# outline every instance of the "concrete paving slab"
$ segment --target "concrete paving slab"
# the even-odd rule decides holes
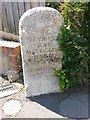
[[[66,99],[60,103],[59,108],[59,113],[64,116],[66,116],[70,118],[83,118],[81,119],[85,118],[89,118],[88,113],[88,94],[81,93],[83,94],[79,93],[75,93],[77,94],[73,94]]]
[[[89,102],[89,98],[90,94],[86,92],[73,92],[58,94],[60,93],[44,95],[30,98],[26,99],[25,96],[24,91],[25,90],[21,91],[16,94],[11,95],[4,98],[0,99],[0,109],[1,107],[0,114],[0,118],[60,118],[64,120],[67,117],[69,120],[74,119],[72,120],[76,119],[83,120],[83,119],[83,117],[85,118],[84,120],[85,120],[89,119],[85,117],[89,116],[88,117],[90,118],[89,110],[90,108],[88,107]],[[2,109],[4,104],[10,100],[17,100],[22,104],[22,108],[21,109],[16,115],[9,116],[5,115],[4,111]]]
[[[54,112],[58,114],[59,114],[59,104],[69,96],[70,96],[70,93],[65,93],[59,94],[61,93],[52,93],[54,94],[50,94],[42,95],[34,97],[30,97],[29,99],[40,104],[41,105]]]
[[[67,95],[63,94],[62,95],[57,93],[55,94],[51,94],[39,96],[31,98],[30,99],[38,103],[52,111],[64,117],[72,118],[76,119],[77,118],[81,119],[85,118],[87,118],[85,119],[90,118],[89,113],[89,105],[88,107],[89,103],[88,105],[89,102],[88,93],[84,92],[85,93],[81,92],[77,92],[73,93],[73,91],[69,96],[68,92]]]
[[[35,102],[29,101],[25,102],[23,102],[23,106],[21,111],[22,112],[18,113],[17,118],[20,117],[18,118],[23,118],[21,117],[26,118],[63,118],[63,116],[59,115],[58,114],[54,112],[49,109],[48,109],[45,107]]]

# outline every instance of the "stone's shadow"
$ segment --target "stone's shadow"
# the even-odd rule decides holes
[[[85,93],[81,92],[70,92],[72,93],[68,92],[70,93],[64,93],[58,94],[60,93],[50,94],[42,95],[34,97],[30,97],[29,99],[40,104],[41,105],[54,112],[64,117],[73,118],[82,118],[87,119],[85,118],[90,118],[90,107],[89,109],[90,103],[89,105],[90,96],[89,98],[90,94],[83,92]]]
[[[59,107],[61,102],[67,98],[69,95],[70,97],[70,93],[60,93],[62,94],[58,93],[50,93],[52,94],[47,94],[33,97],[30,97],[29,99],[40,104],[41,105],[54,112],[58,114],[60,114],[60,110],[59,112],[60,108]]]

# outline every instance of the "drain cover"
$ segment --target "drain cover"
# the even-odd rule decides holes
[[[8,115],[14,115],[20,111],[21,109],[21,103],[19,101],[15,100],[12,100],[8,101],[8,102],[4,104],[3,109],[5,114]]]

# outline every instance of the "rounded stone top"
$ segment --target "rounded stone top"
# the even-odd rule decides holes
[[[25,12],[21,17],[19,23],[19,25],[21,25],[24,19],[25,21],[28,17],[29,19],[29,15],[30,17],[33,16],[37,16],[37,14],[40,18],[42,15],[42,20],[44,15],[46,17],[49,19],[49,18],[53,19],[52,18],[58,19],[62,22],[60,23],[63,23],[63,19],[60,13],[58,13],[60,12],[55,9],[50,7],[36,7],[31,9],[30,9]]]
[[[34,14],[40,12],[45,12],[43,11],[47,12],[46,11],[58,12],[59,13],[56,9],[49,7],[36,7],[28,10],[22,15],[20,20],[21,20],[26,16]]]

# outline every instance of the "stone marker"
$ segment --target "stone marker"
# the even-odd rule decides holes
[[[60,62],[62,57],[62,53],[59,51],[58,46],[56,39],[58,34],[59,29],[63,22],[63,18],[62,17],[58,11],[52,8],[46,7],[35,7],[37,8],[33,8],[25,12],[22,16],[19,23],[19,31],[21,46],[22,59],[23,67],[24,81],[26,88],[26,97],[34,96],[44,94],[53,93],[58,92],[58,78],[52,76],[54,72],[54,69],[61,69],[61,64]]]

